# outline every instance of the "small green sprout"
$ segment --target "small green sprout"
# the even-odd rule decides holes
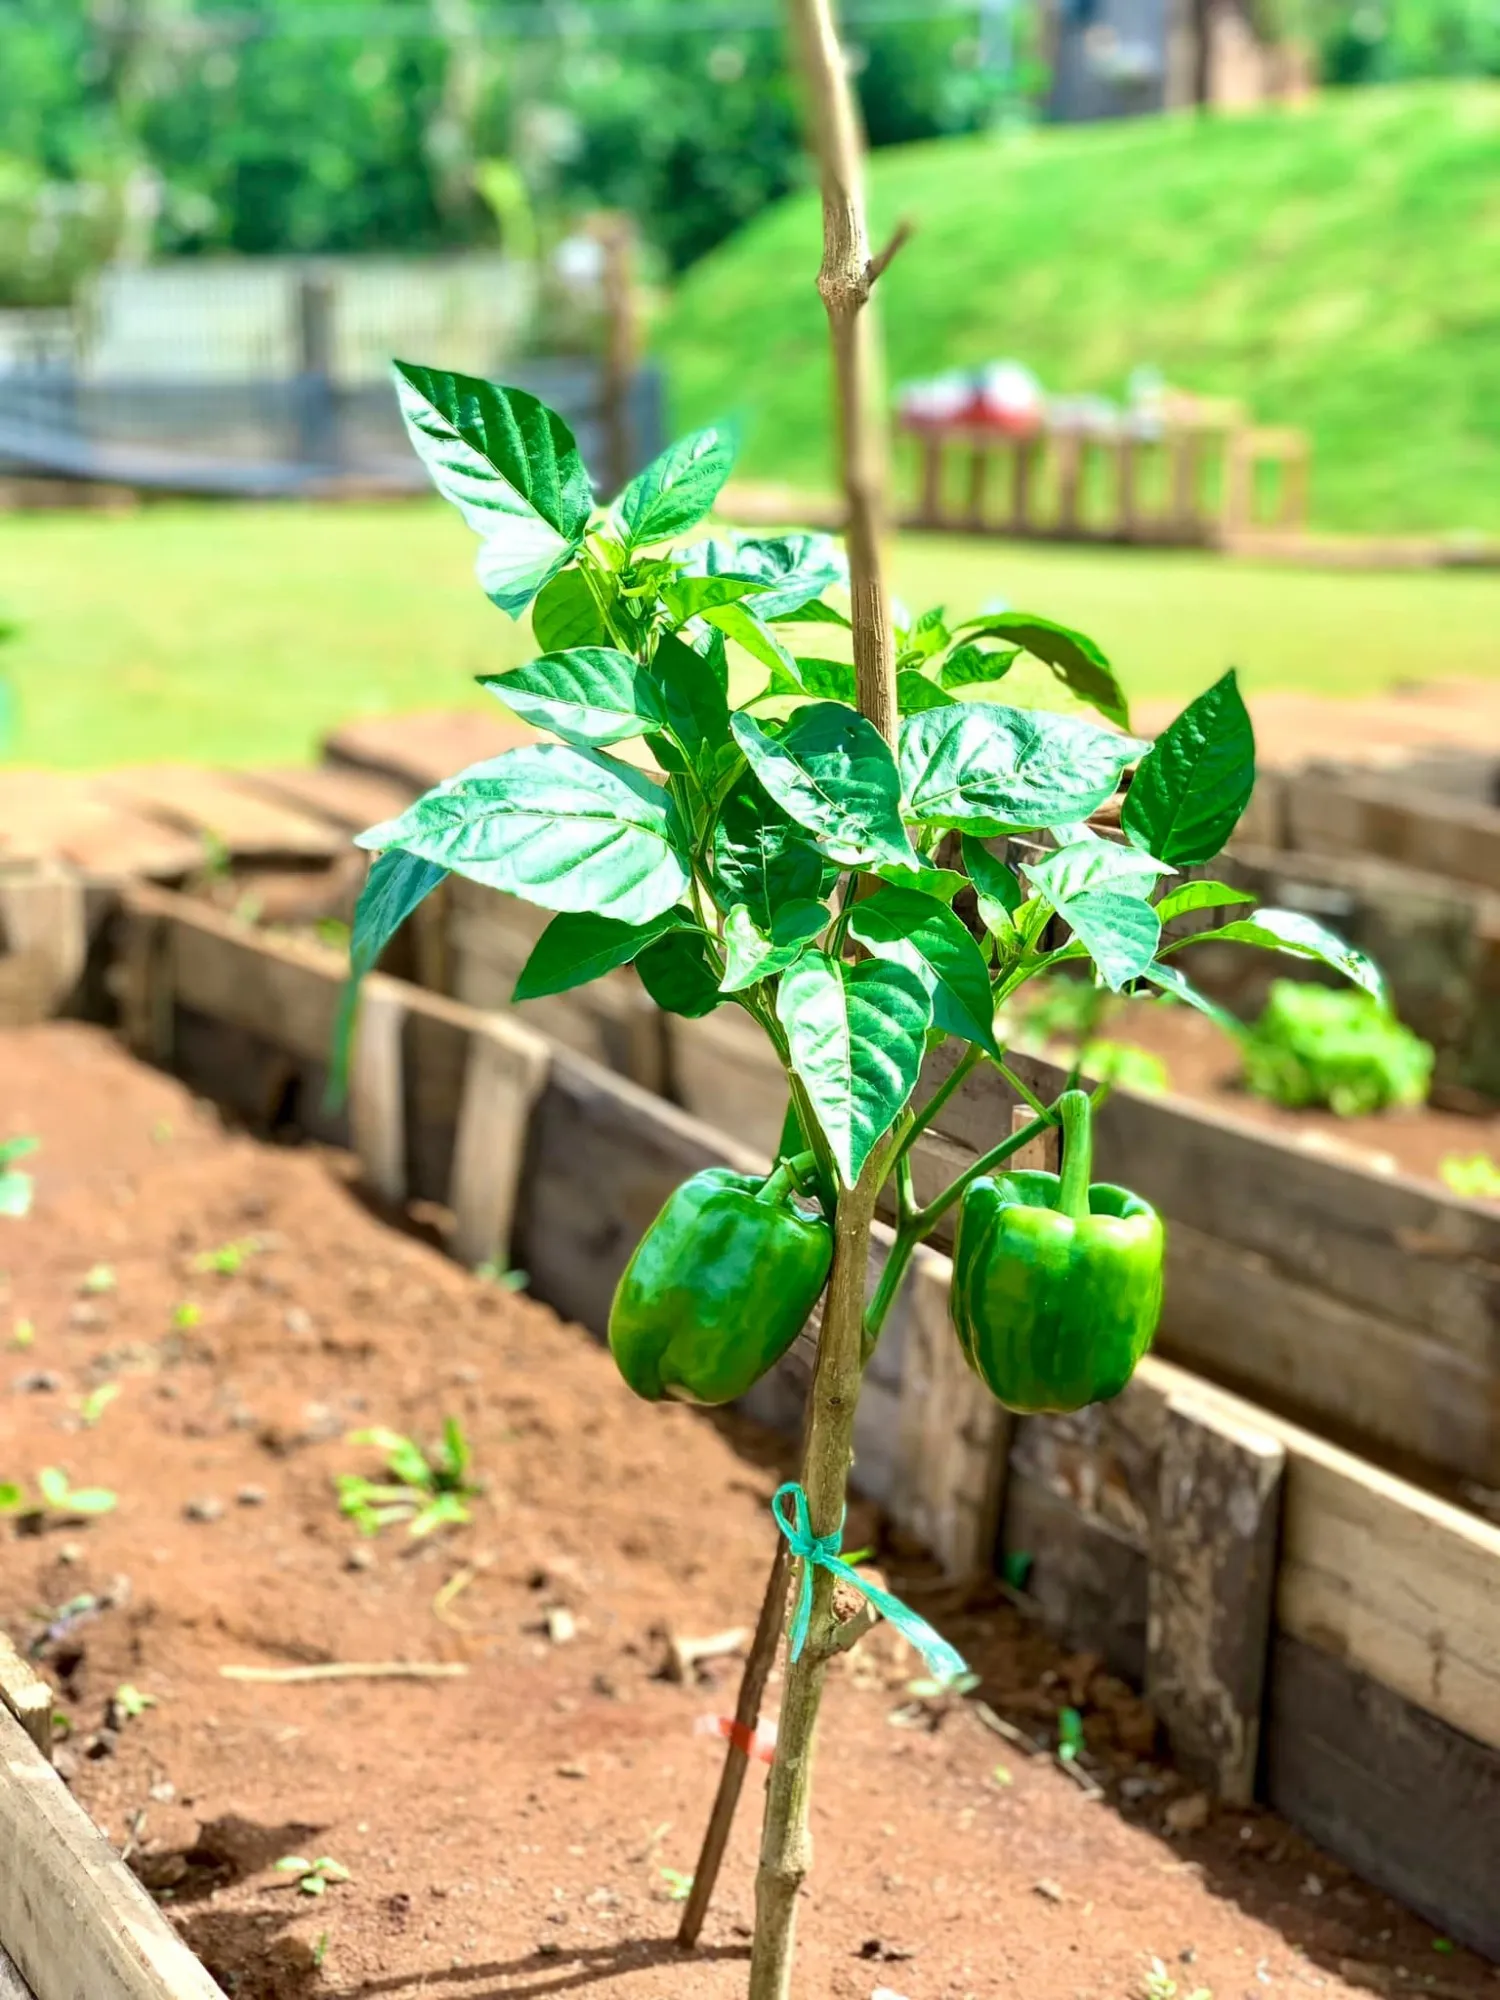
[[[1495,1201],[1500,1199],[1500,1166],[1487,1154],[1478,1153],[1467,1157],[1455,1154],[1446,1156],[1441,1162],[1440,1171],[1443,1182],[1451,1191],[1465,1198]]]
[[[385,1454],[388,1481],[372,1481],[354,1473],[337,1476],[340,1511],[352,1518],[362,1534],[373,1535],[388,1526],[405,1521],[412,1537],[423,1537],[443,1527],[467,1524],[471,1516],[465,1503],[481,1490],[470,1478],[470,1449],[456,1418],[446,1419],[442,1443],[430,1457],[413,1439],[382,1427],[350,1433],[349,1443],[373,1447]]]
[[[325,1856],[310,1860],[297,1856],[284,1856],[274,1864],[277,1871],[296,1875],[298,1880],[296,1885],[301,1892],[310,1896],[322,1896],[330,1885],[348,1882],[351,1878],[350,1871],[332,1858]]]
[[[31,1319],[19,1318],[14,1323],[11,1339],[12,1348],[23,1351],[31,1348],[35,1340],[35,1328]]]
[[[1074,1762],[1084,1747],[1084,1735],[1082,1718],[1077,1708],[1065,1707],[1058,1713],[1058,1760],[1066,1764]]]
[[[529,1274],[522,1270],[507,1267],[492,1259],[480,1263],[474,1267],[474,1275],[482,1281],[495,1284],[498,1288],[508,1291],[524,1291],[529,1284]]]
[[[665,1885],[665,1893],[668,1899],[675,1902],[686,1901],[692,1889],[694,1878],[692,1874],[664,1866],[659,1870]]]
[[[125,1720],[136,1720],[149,1709],[157,1705],[156,1698],[140,1690],[132,1684],[122,1683],[114,1691],[112,1703],[116,1716]]]
[[[1143,1983],[1142,1990],[1145,2000],[1178,2000],[1179,1988],[1160,1958],[1153,1957]],[[1213,2000],[1211,1990],[1206,1988],[1195,1988],[1186,2000]]]
[[[39,1140],[31,1136],[22,1136],[0,1143],[0,1216],[16,1219],[25,1217],[30,1211],[34,1189],[33,1177],[29,1173],[14,1166],[13,1162],[28,1156],[39,1148]]]
[[[259,1239],[254,1236],[229,1242],[215,1249],[201,1253],[193,1259],[194,1271],[225,1276],[236,1276],[247,1260],[263,1248]]]
[[[327,1956],[330,1940],[330,1933],[326,1929],[319,1934],[312,1952],[312,1964],[314,1969],[321,1970]]]
[[[174,1307],[172,1313],[172,1325],[175,1330],[188,1330],[200,1324],[203,1316],[201,1305],[191,1301],[182,1301]]]
[[[64,1470],[54,1466],[42,1467],[37,1475],[37,1484],[44,1507],[56,1513],[70,1515],[99,1516],[113,1511],[117,1504],[117,1496],[113,1491],[102,1488],[73,1488]]]
[[[117,1284],[116,1274],[111,1266],[101,1263],[92,1267],[79,1282],[78,1290],[83,1294],[94,1296],[105,1294],[113,1291]]]
[[[25,1503],[25,1490],[19,1483],[12,1481],[0,1481],[0,1514],[14,1513],[22,1510]]]
[[[80,1418],[85,1426],[91,1428],[97,1425],[109,1407],[122,1392],[118,1382],[106,1381],[95,1388],[82,1398],[79,1405]]]

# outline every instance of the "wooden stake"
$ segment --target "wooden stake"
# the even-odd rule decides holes
[[[714,1892],[749,1761],[749,1747],[758,1728],[765,1689],[783,1630],[791,1556],[785,1537],[778,1532],[776,1548],[756,1630],[743,1672],[734,1716],[735,1732],[729,1742],[719,1784],[677,1938],[679,1947],[688,1951],[695,1947]]]

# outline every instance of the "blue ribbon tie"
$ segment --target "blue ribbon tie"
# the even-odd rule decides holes
[[[788,1482],[780,1487],[770,1503],[777,1524],[802,1566],[798,1596],[789,1634],[791,1661],[800,1659],[808,1634],[813,1598],[813,1571],[820,1566],[852,1586],[919,1652],[935,1681],[949,1683],[969,1673],[962,1656],[923,1619],[896,1597],[863,1576],[839,1556],[843,1527],[828,1536],[817,1536],[812,1533],[806,1492],[798,1482]],[[789,1497],[792,1509],[790,1519],[781,1504]]]

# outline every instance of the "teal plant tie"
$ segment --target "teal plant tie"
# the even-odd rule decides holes
[[[780,1486],[771,1503],[776,1522],[802,1566],[798,1596],[789,1635],[792,1662],[799,1660],[808,1635],[812,1606],[814,1569],[821,1567],[853,1586],[919,1652],[935,1681],[947,1684],[969,1673],[964,1659],[927,1622],[896,1597],[870,1581],[841,1558],[842,1523],[838,1531],[824,1537],[813,1535],[806,1493],[799,1483],[789,1482]],[[792,1504],[790,1519],[781,1504],[789,1496]]]

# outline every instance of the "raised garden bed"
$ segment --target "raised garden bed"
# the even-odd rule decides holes
[[[961,1574],[985,1568],[997,1543],[1033,1558],[1035,1599],[1123,1668],[1137,1670],[1173,1721],[1181,1753],[1223,1781],[1260,1772],[1303,1825],[1460,1936],[1495,1950],[1489,1864],[1474,1833],[1493,1813],[1500,1762],[1500,1531],[1275,1416],[1154,1360],[1079,1449],[1075,1424],[1009,1425],[966,1373],[945,1323],[946,1260],[921,1254],[876,1366],[857,1444],[861,1488]],[[369,1179],[387,1198],[438,1202],[454,1214],[466,1257],[521,1265],[538,1297],[597,1331],[628,1250],[670,1186],[708,1160],[744,1157],[733,1143],[643,1090],[505,1020],[383,979],[360,1040],[350,1124]],[[1121,1097],[1100,1139],[1115,1146],[1120,1115],[1146,1119],[1129,1142],[1163,1189],[1187,1185],[1201,1221],[1229,1230],[1201,1325],[1226,1345],[1268,1325],[1288,1334],[1270,1353],[1317,1350],[1344,1331],[1358,1351],[1326,1379],[1359,1385],[1376,1329],[1387,1328],[1386,1371],[1429,1365],[1391,1310],[1429,1313],[1436,1284],[1452,1323],[1451,1369],[1474,1331],[1464,1289],[1496,1218],[1377,1176],[1340,1180],[1341,1168],[1307,1159],[1291,1195],[1317,1224],[1280,1253],[1303,1259],[1303,1275],[1266,1269],[1253,1243],[1284,1225],[1234,1174],[1265,1140]],[[268,939],[180,899],[142,890],[128,894],[109,945],[127,1033],[137,1047],[243,1115],[331,1140],[346,1133],[320,1111],[323,1061],[338,999],[339,960],[323,950]],[[1208,1523],[1166,1533],[1167,1431],[1177,1426],[1190,1452],[1229,1450],[1231,1464],[1257,1467],[1254,1505],[1225,1540]],[[993,1094],[973,1087],[953,1098],[940,1144],[961,1148],[1011,1114]],[[1469,1230],[1455,1257],[1405,1263],[1397,1235],[1419,1200],[1429,1228]],[[1141,1653],[1145,1611],[1159,1595],[1195,1610],[1172,1638]],[[782,1376],[756,1392],[757,1414],[794,1422],[796,1381]],[[1102,1547],[1116,1566],[1087,1590],[1071,1581]],[[1177,1573],[1184,1549],[1206,1551],[1195,1583]],[[1379,1737],[1381,1794],[1370,1798],[1371,1744]],[[1348,1295],[1341,1306],[1306,1283],[1315,1274]],[[1205,1643],[1208,1628],[1234,1635],[1228,1654]],[[464,1144],[482,1119],[493,1149]]]
[[[39,1332],[28,1365],[63,1377],[50,1393],[1,1391],[26,1467],[55,1458],[119,1491],[115,1513],[2,1545],[0,1623],[38,1650],[74,1731],[59,1751],[74,1790],[233,2000],[316,2000],[316,1995],[598,1992],[666,2000],[726,2000],[742,1992],[759,1789],[752,1779],[702,1952],[685,1958],[671,1941],[722,1745],[699,1728],[733,1701],[734,1660],[709,1661],[684,1684],[663,1677],[668,1641],[743,1624],[760,1591],[772,1536],[764,1506],[788,1447],[751,1425],[636,1404],[597,1345],[539,1305],[471,1275],[360,1200],[346,1156],[227,1134],[200,1091],[129,1060],[99,1030],[66,1023],[6,1042],[4,1116],[41,1132],[38,1208],[5,1257]],[[1060,1653],[992,1589],[945,1585],[898,1535],[880,1551],[894,1583],[965,1648],[1004,1734],[968,1704],[936,1715],[911,1702],[912,1658],[886,1632],[846,1662],[820,1747],[827,1784],[818,1830],[847,1864],[806,1898],[807,1990],[838,2000],[1020,1991],[1044,2000],[1141,1991],[1151,1958],[1219,1995],[1320,1983],[1330,1998],[1410,1990],[1480,2000],[1491,1976],[1262,1809],[1217,1810],[1148,1754],[1148,1715],[1096,1656]],[[398,1531],[362,1543],[336,1512],[333,1477],[366,1457],[343,1440],[347,1428],[383,1421],[428,1438],[449,1413],[463,1421],[488,1490],[457,1537],[413,1546]],[[279,1674],[347,1661],[438,1664],[447,1679],[256,1682],[224,1678],[226,1664]],[[596,1077],[595,1130],[608,1102],[619,1129],[664,1152],[694,1130],[612,1084]],[[352,1878],[311,1899],[275,1862],[291,1853],[335,1858]],[[123,1681],[156,1699],[97,1753],[106,1705]],[[1050,1755],[1063,1705],[1082,1709],[1086,1745],[1071,1777]],[[96,1428],[80,1432],[72,1404],[108,1370],[123,1392]],[[99,1604],[46,1640],[34,1611],[86,1593]],[[102,1920],[93,1894],[67,1908],[84,1953]],[[197,2000],[211,1991],[190,1966],[152,2000]],[[106,1972],[64,1989],[72,1996],[137,1994]],[[83,1273],[108,1258],[115,1287],[80,1295]],[[233,1271],[201,1263],[228,1243],[253,1244]],[[858,1506],[850,1535],[875,1540],[871,1511]],[[172,1324],[184,1300],[202,1315],[187,1330]]]

